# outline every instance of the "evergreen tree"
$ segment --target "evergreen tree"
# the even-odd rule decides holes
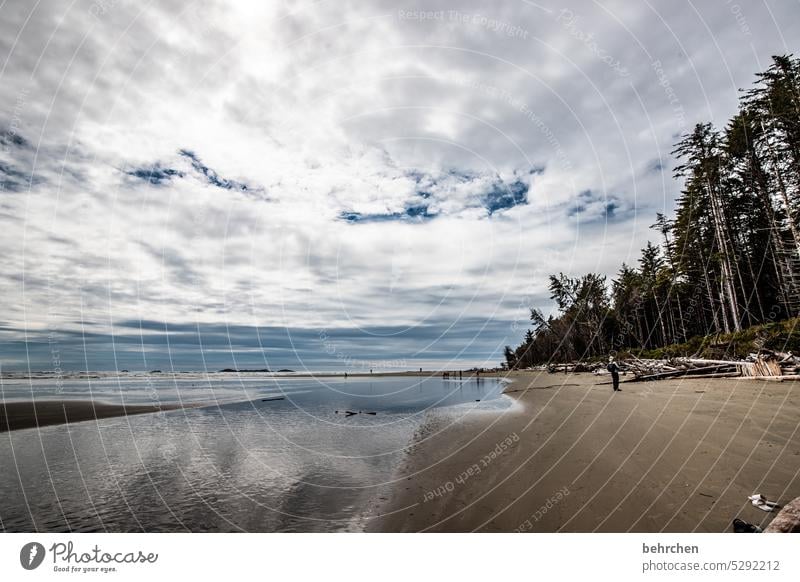
[[[550,277],[549,288],[558,313],[547,317],[538,309],[531,310],[531,326],[517,350],[506,349],[506,361],[509,366],[526,367],[537,364],[594,357],[625,348],[655,348],[699,336],[712,335],[779,318],[796,317],[800,312],[800,117],[800,61],[790,56],[776,56],[766,71],[757,75],[756,86],[743,93],[739,110],[721,132],[708,123],[698,123],[692,131],[681,137],[673,152],[679,161],[674,175],[684,183],[672,220],[659,213],[652,227],[661,234],[661,244],[647,243],[635,268],[624,264],[609,286],[603,276],[592,273],[574,278],[561,273]]]

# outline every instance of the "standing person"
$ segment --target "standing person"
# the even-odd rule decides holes
[[[609,362],[607,366],[607,370],[612,374],[613,391],[622,391],[619,387],[619,371],[620,369],[613,356],[609,356]]]

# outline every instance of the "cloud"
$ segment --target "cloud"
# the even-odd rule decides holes
[[[387,209],[383,212],[362,213],[351,209],[340,212],[339,217],[343,220],[353,223],[389,221],[393,220],[419,222],[446,215],[457,216],[463,213],[476,218],[481,216],[475,214],[474,210],[482,207],[487,217],[504,210],[528,203],[528,193],[530,186],[526,179],[515,176],[509,184],[499,176],[461,171],[452,169],[435,175],[426,174],[416,171],[410,173],[405,177],[414,181],[406,185],[406,192],[402,210]]]
[[[19,192],[39,185],[42,181],[41,177],[31,176],[13,166],[0,163],[0,191]]]
[[[568,209],[567,215],[576,219],[582,223],[586,223],[600,220],[604,221],[617,220],[630,215],[633,209],[623,207],[623,202],[616,196],[609,196],[589,190],[585,190],[578,195],[574,205]]]
[[[0,338],[0,345],[6,361],[30,362],[34,369],[45,369],[51,365],[54,352],[61,363],[76,357],[84,357],[90,369],[108,369],[111,361],[120,369],[144,370],[159,369],[166,371],[183,369],[183,361],[201,362],[193,369],[211,371],[229,367],[309,370],[412,369],[435,362],[455,359],[479,365],[502,356],[502,348],[513,336],[511,322],[474,319],[464,319],[454,326],[443,322],[433,322],[410,329],[389,325],[357,329],[347,328],[314,328],[178,323],[150,320],[117,321],[113,333],[89,324],[81,331],[35,332],[22,339],[6,335]],[[364,346],[364,337],[370,338],[370,345]],[[477,341],[476,330],[481,330],[481,339]]]
[[[800,22],[791,3],[737,7],[720,4],[590,2],[544,3],[416,2],[276,2],[137,5],[80,0],[68,6],[45,0],[36,4],[12,3],[0,8],[0,50],[3,54],[0,120],[0,240],[4,253],[0,292],[4,298],[3,365],[27,366],[24,338],[37,343],[36,364],[47,367],[47,333],[56,334],[65,363],[85,367],[81,333],[90,326],[101,337],[92,345],[92,366],[107,367],[115,360],[108,342],[121,322],[147,320],[197,326],[217,342],[227,329],[303,330],[297,357],[321,366],[336,363],[314,354],[314,329],[348,330],[347,353],[354,357],[409,353],[421,345],[443,365],[460,358],[493,362],[511,321],[521,338],[527,306],[549,308],[547,274],[560,271],[614,273],[623,260],[634,264],[657,212],[671,212],[679,186],[665,172],[676,137],[698,121],[724,122],[736,109],[739,88],[748,86],[771,55],[796,51]],[[186,344],[175,360],[182,369],[202,366],[198,344]],[[260,346],[236,335],[227,356],[257,357]],[[269,358],[296,355],[277,339]],[[421,10],[437,12],[436,19],[413,17]],[[123,340],[132,360],[141,354]]]

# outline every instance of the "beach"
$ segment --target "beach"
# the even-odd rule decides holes
[[[283,379],[278,386],[254,377],[245,389],[226,379],[202,389],[195,379],[168,381],[92,384],[92,390],[110,400],[85,400],[83,383],[67,384],[72,399],[41,398],[34,404],[20,400],[0,404],[0,431],[8,431],[7,463],[24,458],[10,482],[4,518],[7,531],[109,528],[114,531],[250,531],[627,532],[728,532],[735,517],[765,527],[775,515],[753,507],[746,497],[757,492],[782,505],[800,495],[800,402],[798,383],[729,378],[627,382],[623,375],[622,392],[612,393],[608,375],[512,372],[504,386],[487,374],[461,381],[424,378],[329,379],[332,390],[307,379]],[[22,498],[22,489],[47,497],[38,484],[53,482],[60,499],[43,504],[42,516],[30,515]],[[105,511],[92,504],[73,485],[75,473],[85,475],[93,485],[91,499],[105,499]],[[111,472],[118,477],[113,495],[91,477]],[[141,471],[162,476],[157,485],[140,483]],[[377,414],[339,415],[338,409],[366,410],[373,406]],[[160,391],[161,403],[146,403],[153,385]],[[141,502],[142,490],[165,500]],[[46,427],[31,440],[25,428]],[[126,404],[111,399],[123,387]],[[180,517],[163,518],[167,509]]]
[[[636,383],[623,376],[622,392],[613,393],[607,375],[524,372],[511,374],[514,381],[505,392],[517,405],[498,413],[474,411],[449,421],[437,416],[419,433],[401,465],[390,492],[375,504],[368,531],[437,532],[728,532],[735,517],[766,527],[774,516],[751,505],[746,497],[758,492],[783,505],[800,495],[800,396],[798,383],[732,379],[681,379]]]
[[[36,401],[0,402],[0,432],[53,425],[64,424],[122,416],[149,413],[181,408],[177,405],[127,405],[90,401],[60,400],[40,400]]]

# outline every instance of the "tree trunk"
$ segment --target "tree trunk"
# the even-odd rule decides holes
[[[769,141],[768,135],[762,120],[761,124],[763,133],[766,140],[766,146],[770,154],[774,172],[778,182],[780,192],[782,196],[785,207],[789,225],[795,245],[797,254],[800,254],[800,234],[797,228],[790,201],[782,175],[773,149]]]
[[[726,233],[726,226],[721,204],[711,185],[707,180],[706,185],[712,209],[712,215],[714,222],[714,228],[721,259],[722,274],[721,281],[724,291],[720,294],[723,298],[727,295],[727,300],[733,322],[733,327],[736,331],[740,331],[740,314],[736,295],[732,283],[734,279],[733,270],[731,265]]]

